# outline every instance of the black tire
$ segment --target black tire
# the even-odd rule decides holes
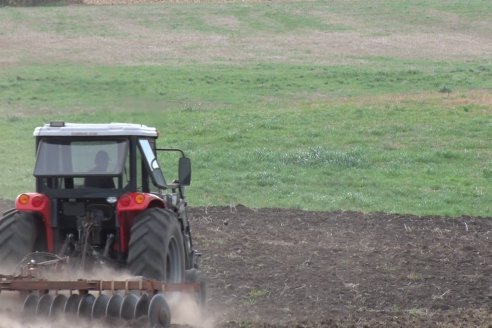
[[[176,216],[173,212],[160,208],[152,208],[145,211],[137,216],[131,229],[127,262],[128,268],[132,274],[171,283],[180,283],[184,281],[185,267],[184,244],[180,225]]]
[[[37,219],[32,213],[26,212],[8,211],[5,214],[0,221],[0,262],[4,270],[15,270],[15,266],[27,255],[33,252],[39,232],[38,229],[39,223]]]

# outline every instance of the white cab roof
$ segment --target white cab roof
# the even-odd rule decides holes
[[[40,127],[36,127],[33,134],[35,136],[134,136],[157,137],[158,135],[156,128],[138,124],[120,123],[94,124],[65,123],[63,122],[52,122]]]

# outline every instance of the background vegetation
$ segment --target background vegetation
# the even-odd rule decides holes
[[[311,2],[160,4],[18,8],[0,8],[0,150],[0,198],[13,199],[17,193],[33,189],[32,172],[34,149],[31,133],[34,127],[52,120],[80,122],[133,122],[156,126],[161,132],[161,145],[183,148],[194,161],[193,183],[187,192],[192,206],[243,204],[252,207],[291,207],[312,210],[337,210],[380,211],[418,214],[491,216],[492,148],[492,63],[490,59],[492,40],[492,4],[488,1],[408,1],[401,3],[386,1],[312,1]]]

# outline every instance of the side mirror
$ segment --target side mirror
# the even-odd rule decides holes
[[[178,177],[180,185],[185,186],[189,186],[191,183],[191,162],[190,158],[184,157],[180,157],[179,160],[179,168]]]

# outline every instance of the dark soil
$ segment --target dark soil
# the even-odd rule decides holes
[[[307,212],[295,210],[273,209],[252,210],[242,206],[231,208],[196,208],[192,210],[195,245],[203,253],[202,266],[208,276],[209,294],[209,305],[216,314],[220,325],[228,327],[463,327],[492,327],[492,219],[467,217],[454,218],[410,216],[378,213],[370,214],[351,212]]]
[[[492,218],[462,217],[458,218],[426,217],[377,213],[367,214],[352,212],[306,212],[297,210],[275,209],[252,210],[243,206],[225,207],[193,208],[191,212],[195,246],[202,252],[202,269],[207,273],[208,289],[208,311],[215,318],[216,326],[223,327],[492,327]],[[13,203],[0,201],[0,210],[9,208]]]

